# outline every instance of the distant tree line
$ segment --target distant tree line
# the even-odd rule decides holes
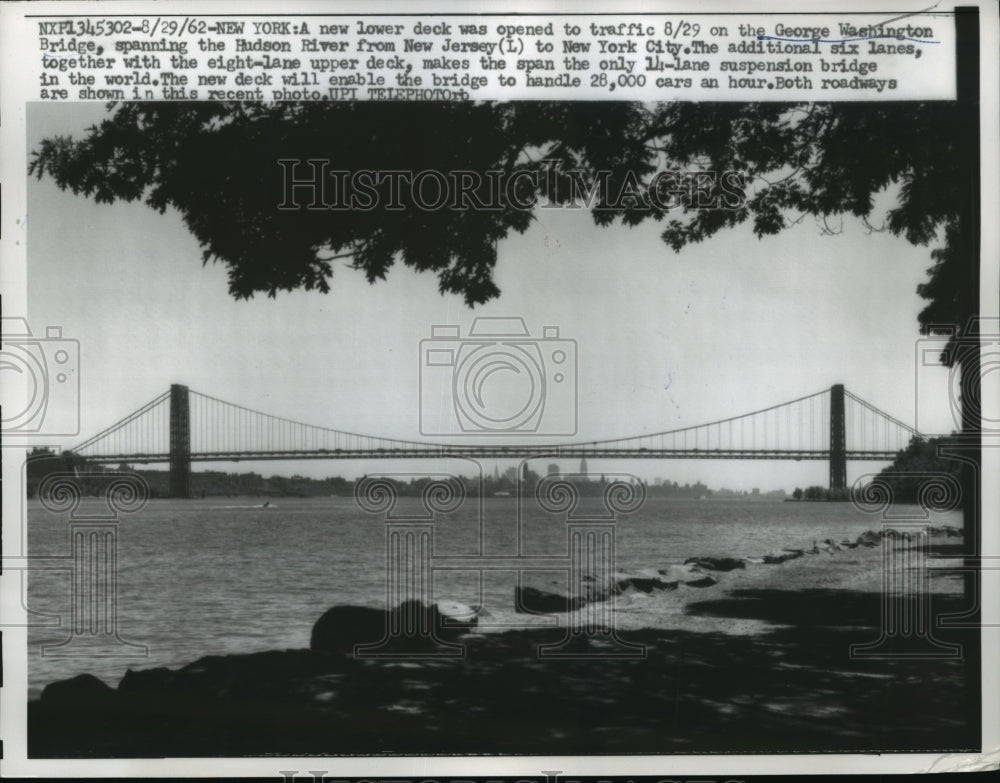
[[[943,456],[940,451],[954,439],[949,436],[928,439],[912,438],[906,449],[899,451],[892,464],[881,471],[878,475],[879,482],[888,485],[891,490],[894,502],[918,504],[921,487],[935,474],[951,476],[958,480],[962,465],[960,461]],[[830,489],[816,485],[805,488],[796,488],[791,496],[795,501],[850,501],[850,489]]]
[[[805,489],[797,488],[792,492],[792,498],[797,501],[808,501],[812,502],[819,501],[846,501],[850,499],[850,491],[845,488],[836,489],[828,488],[817,485],[812,485]]]
[[[904,503],[918,503],[920,488],[928,481],[928,474],[941,474],[959,479],[963,463],[955,459],[950,459],[941,454],[942,448],[954,441],[954,437],[945,436],[926,439],[913,438],[906,449],[899,452],[893,463],[879,474],[879,479],[889,485],[892,491],[894,501]]]
[[[353,496],[356,480],[337,476],[318,479],[298,475],[265,477],[255,472],[233,473],[222,471],[199,471],[191,473],[190,487],[192,497],[248,496],[263,497],[308,497]],[[27,462],[27,497],[34,498],[46,476],[55,473],[74,474],[83,495],[100,496],[115,477],[126,472],[140,476],[146,482],[151,498],[170,497],[169,472],[165,470],[147,469],[123,463],[115,467],[100,465],[68,452],[56,453],[49,449],[37,448],[29,454]],[[462,483],[465,496],[470,497],[534,493],[542,476],[524,464],[518,481],[518,469],[511,467],[502,474],[498,471],[481,477],[456,477]],[[694,498],[711,496],[714,492],[701,482],[680,485],[676,482],[665,481],[657,485],[645,485],[647,494],[652,497]],[[574,485],[580,496],[600,496],[611,480],[602,474],[600,478],[566,474],[559,477]],[[400,496],[420,496],[433,478],[415,477],[409,480],[389,479]]]
[[[713,491],[701,482],[697,480],[693,485],[686,483],[680,486],[677,482],[665,481],[660,484],[647,486],[647,495],[653,497],[665,497],[688,498],[708,497],[713,495]]]

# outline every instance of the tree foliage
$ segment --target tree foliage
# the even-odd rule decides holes
[[[517,200],[533,198],[565,203],[572,195],[571,178],[589,189],[601,180],[600,198],[590,206],[597,225],[635,225],[648,219],[663,223],[662,240],[675,251],[748,221],[757,237],[778,233],[809,215],[831,231],[829,220],[847,214],[862,219],[873,230],[886,230],[921,246],[938,241],[928,279],[918,292],[931,302],[920,317],[923,328],[942,322],[964,322],[976,306],[963,284],[968,279],[967,258],[960,246],[962,205],[968,203],[970,143],[950,103],[632,103],[627,102],[297,103],[130,103],[109,106],[110,115],[81,138],[48,138],[34,151],[29,171],[39,177],[50,175],[59,186],[102,202],[142,200],[161,212],[175,207],[203,249],[203,261],[220,261],[228,267],[230,292],[237,297],[301,288],[328,291],[336,259],[348,259],[371,282],[383,279],[395,262],[437,275],[440,291],[461,294],[470,306],[496,297],[500,293],[493,279],[497,244],[512,231],[525,232],[534,213],[506,200],[498,209],[388,209],[391,194],[383,192],[372,210],[280,210],[284,171],[277,161],[282,158],[330,160],[329,169],[350,171],[437,170],[524,173]],[[742,172],[748,200],[737,209],[661,208],[645,190],[659,171],[696,170]],[[872,226],[880,193],[895,195],[881,227]],[[622,201],[607,196],[628,187],[633,196]]]
[[[955,440],[955,436],[924,439],[914,437],[905,450],[900,451],[891,465],[881,471],[878,479],[891,489],[894,501],[904,503],[917,503],[921,501],[921,492],[926,488],[927,482],[937,476],[945,478],[952,477],[957,480],[964,464],[959,460],[948,458],[946,450],[942,455],[943,448]]]

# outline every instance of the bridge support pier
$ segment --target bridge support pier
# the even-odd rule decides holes
[[[846,435],[845,412],[845,389],[843,384],[835,384],[831,388],[830,428],[829,489],[846,489],[847,484],[846,471]]]
[[[169,473],[169,493],[171,498],[189,498],[191,494],[190,478],[191,468],[191,449],[189,391],[188,387],[180,384],[172,384],[170,390]]]

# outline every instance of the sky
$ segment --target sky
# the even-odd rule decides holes
[[[420,340],[430,337],[432,324],[458,324],[464,336],[476,316],[521,316],[533,336],[552,325],[577,345],[579,441],[668,430],[738,415],[844,383],[848,390],[924,432],[945,432],[954,428],[945,395],[949,374],[942,368],[915,369],[918,312],[925,304],[915,292],[931,264],[930,247],[916,247],[845,216],[841,233],[829,236],[810,218],[778,235],[758,240],[745,225],[676,253],[664,244],[655,221],[635,227],[597,228],[584,210],[542,210],[528,231],[500,242],[496,276],[501,298],[471,310],[456,296],[438,294],[436,277],[396,265],[386,280],[370,287],[360,272],[337,267],[329,295],[300,291],[236,302],[228,293],[225,266],[201,263],[201,250],[175,211],[161,215],[141,203],[100,205],[33,178],[28,183],[28,318],[36,333],[53,324],[80,343],[81,436],[92,435],[164,392],[172,382],[252,409],[317,425],[419,441]],[[785,489],[827,482],[826,462],[680,461],[594,462],[589,470],[631,471],[640,476],[739,489]],[[28,149],[52,134],[80,134],[105,112],[99,104],[30,104],[28,116]],[[421,471],[421,463],[309,462],[205,465],[206,468],[316,476]],[[876,463],[850,464],[848,481],[882,467]]]

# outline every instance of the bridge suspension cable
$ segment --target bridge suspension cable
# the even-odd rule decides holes
[[[425,450],[430,453],[440,452],[442,447],[435,444],[373,436],[307,424],[297,421],[264,413],[191,390],[190,394],[191,404],[191,450],[193,454],[231,453],[362,452],[366,451]]]
[[[784,453],[823,452],[829,450],[829,390],[824,390],[792,400],[747,413],[711,422],[640,435],[594,441],[575,445],[628,450],[673,451]]]
[[[151,455],[166,454],[169,450],[169,402],[170,392],[167,391],[120,420],[75,447],[72,452],[81,456],[99,457],[114,454],[147,454]]]
[[[503,456],[509,454],[545,454],[553,456],[601,456],[780,459],[891,459],[915,437],[921,437],[917,431],[864,400],[838,386],[769,407],[707,423],[627,437],[546,445],[484,445],[471,442],[444,444],[380,437],[313,425],[268,414],[175,385],[187,402],[183,414],[171,410],[171,392],[166,392],[73,449],[78,455],[104,461],[156,462],[181,457],[197,461],[210,460],[332,458],[379,456]],[[831,443],[831,425],[837,421],[837,437]],[[833,410],[833,392],[839,393],[838,410]]]
[[[845,396],[848,401],[845,414],[848,451],[867,451],[896,452],[905,449],[913,438],[924,439],[923,435],[913,428],[850,392],[845,390]]]

